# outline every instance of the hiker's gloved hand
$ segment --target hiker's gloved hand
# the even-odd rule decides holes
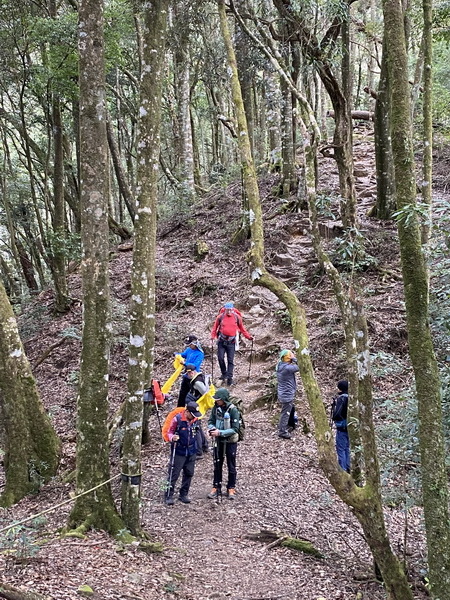
[[[179,439],[179,435],[175,434],[172,436],[172,440],[170,441],[177,442]]]
[[[209,435],[213,437],[217,437],[220,436],[220,430],[216,429],[213,429],[209,430]]]

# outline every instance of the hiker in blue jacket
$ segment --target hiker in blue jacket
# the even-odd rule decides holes
[[[296,375],[299,369],[295,355],[289,350],[285,349],[280,352],[279,360],[276,367],[277,385],[277,394],[278,400],[281,404],[281,412],[278,433],[279,437],[285,439],[292,439],[288,429],[288,425],[290,414],[294,407],[294,401],[297,388]]]
[[[338,461],[341,468],[350,473],[350,445],[347,427],[348,395],[348,380],[341,380],[337,383],[337,387],[340,393],[333,399],[332,412],[332,419],[336,427],[336,438],[335,442]]]
[[[189,335],[185,340],[186,348],[181,354],[181,356],[184,360],[184,365],[194,365],[197,372],[201,372],[201,368],[204,358],[204,353],[198,338],[194,335]],[[185,372],[182,377],[178,400],[177,407],[184,407],[186,403],[186,397],[189,391],[191,382],[187,372]]]

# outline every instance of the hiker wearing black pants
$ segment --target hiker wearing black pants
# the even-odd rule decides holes
[[[277,392],[278,400],[281,404],[281,413],[279,423],[278,434],[280,438],[287,439],[292,439],[288,429],[289,417],[294,408],[294,401],[297,387],[296,378],[296,374],[299,370],[296,357],[290,350],[285,349],[280,352],[280,357],[276,367],[277,383]]]
[[[230,500],[234,500],[236,491],[236,480],[237,476],[236,463],[236,458],[239,434],[239,413],[237,409],[230,400],[230,396],[228,390],[224,388],[220,388],[214,393],[215,404],[212,409],[208,424],[208,433],[214,440],[214,465],[213,488],[207,497],[211,499],[220,497],[222,492],[222,482],[223,464],[226,457],[228,473],[227,490],[227,495]]]
[[[201,372],[201,368],[204,358],[204,353],[201,347],[201,345],[198,339],[195,335],[189,335],[184,341],[186,348],[180,355],[183,360],[185,365],[193,365],[195,369],[198,373]],[[191,381],[186,370],[182,377],[178,400],[178,407],[184,407],[186,403],[186,397],[190,389]]]
[[[189,388],[185,399],[186,403],[194,401],[195,402],[205,394],[210,389],[206,382],[204,374],[197,372],[194,364],[185,364],[185,370],[189,383]],[[204,453],[208,452],[208,441],[202,428],[201,423],[198,423],[197,432],[197,458],[201,459]]]
[[[236,346],[236,340],[239,333],[249,340],[253,340],[253,336],[247,331],[243,324],[241,313],[235,308],[233,302],[227,302],[221,310],[214,323],[211,333],[211,340],[217,339],[217,353],[218,361],[221,371],[221,378],[222,384],[233,385],[234,361]]]
[[[169,467],[168,488],[166,496],[166,505],[174,505],[174,500],[173,496],[176,483],[181,472],[183,473],[181,486],[179,492],[179,499],[182,503],[189,504],[191,501],[188,495],[193,475],[195,470],[197,446],[197,419],[203,415],[199,412],[197,403],[192,401],[187,403],[185,410],[174,417],[167,433],[167,437],[172,444],[171,457]]]

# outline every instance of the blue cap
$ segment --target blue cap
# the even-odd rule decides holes
[[[224,304],[224,308],[227,309],[233,309],[234,307],[234,303],[232,302],[228,302]]]

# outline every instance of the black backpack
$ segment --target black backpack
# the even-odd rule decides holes
[[[334,398],[331,408],[331,420],[335,423],[337,428],[345,430],[347,426],[348,393],[342,393]],[[330,426],[332,424],[330,421]]]

